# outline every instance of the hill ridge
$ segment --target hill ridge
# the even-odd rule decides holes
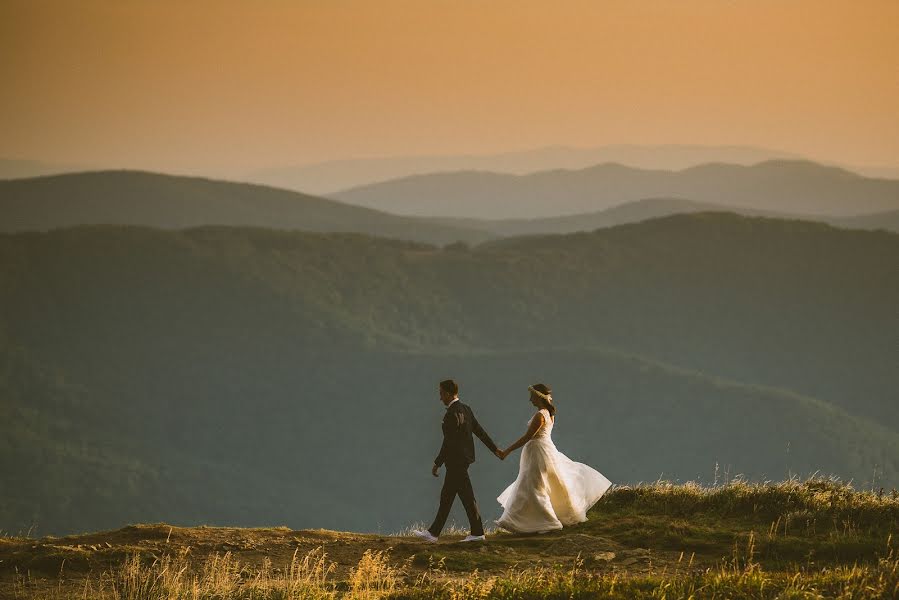
[[[204,177],[164,174],[147,171],[122,169],[58,174],[0,182],[0,231],[41,230],[87,223],[140,224],[170,229],[205,224],[257,225],[280,229],[296,229],[316,231],[346,231],[444,244],[461,240],[469,242],[482,241],[490,236],[484,232],[440,225],[352,205],[335,200],[255,183],[229,181]]]
[[[620,598],[651,598],[708,589],[734,597],[772,598],[798,593],[871,599],[886,597],[899,586],[899,571],[888,540],[899,518],[897,495],[858,491],[838,482],[819,478],[750,485],[735,479],[718,486],[656,484],[612,488],[588,513],[589,521],[542,535],[514,535],[490,531],[485,542],[459,543],[463,529],[447,530],[437,545],[427,544],[403,531],[385,535],[269,526],[250,528],[136,524],[112,530],[54,538],[0,537],[0,562],[10,567],[0,572],[0,597],[18,598],[32,594],[52,593],[57,598],[80,598],[90,589],[93,597],[108,597],[109,585],[130,591],[129,582],[153,582],[142,587],[144,597],[161,600],[169,589],[183,589],[235,600],[251,585],[255,597],[273,599],[301,589],[304,597],[349,597],[374,590],[423,599],[451,593],[456,597],[506,598],[527,595],[551,600],[592,595]],[[851,522],[851,531],[814,525]],[[814,560],[815,569],[799,568]],[[27,580],[9,575],[27,573]]]
[[[898,211],[840,218],[814,214],[792,213],[696,201],[685,197],[660,197],[642,198],[596,211],[566,216],[519,219],[478,219],[423,217],[405,217],[329,199],[253,183],[124,169],[51,175],[0,183],[0,231],[44,230],[81,224],[104,223],[136,224],[166,228],[182,228],[213,224],[321,231],[347,231],[441,245],[461,241],[468,244],[477,244],[503,237],[541,233],[564,233],[589,230],[680,212],[711,210],[772,217],[821,221],[848,228],[899,230]]]
[[[684,197],[696,201],[790,213],[850,216],[899,208],[899,180],[864,177],[841,168],[807,161],[771,160],[752,165],[708,164],[678,171],[648,170],[605,164],[577,170],[555,170],[522,175],[470,172],[423,174],[355,187],[328,195],[353,204],[376,207],[395,213],[430,217],[479,218],[536,218],[592,212],[631,201],[658,196]]]

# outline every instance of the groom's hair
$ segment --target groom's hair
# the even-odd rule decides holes
[[[455,381],[451,379],[447,379],[440,382],[439,386],[442,390],[451,395],[455,397],[458,393],[459,387]]]

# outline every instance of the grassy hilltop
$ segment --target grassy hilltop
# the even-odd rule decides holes
[[[139,525],[111,531],[58,538],[0,538],[0,598],[210,599],[377,598],[814,598],[826,597],[887,598],[899,594],[899,570],[894,537],[899,521],[899,494],[859,491],[835,482],[821,479],[753,485],[735,481],[715,488],[661,484],[613,489],[591,510],[589,522],[545,535],[517,536],[501,533],[489,534],[487,543],[459,544],[452,533],[434,547],[406,535],[367,535],[318,530],[295,531],[285,527],[252,529]]]

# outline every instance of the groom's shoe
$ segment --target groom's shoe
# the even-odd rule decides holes
[[[438,538],[426,530],[416,530],[411,533],[417,537],[428,543],[434,544],[438,543]]]
[[[484,535],[474,536],[476,535],[468,535],[467,537],[460,541],[465,542],[482,541],[486,541],[486,536]]]

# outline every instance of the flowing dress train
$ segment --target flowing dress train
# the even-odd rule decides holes
[[[611,482],[596,470],[587,465],[573,461],[556,449],[551,437],[554,422],[547,409],[541,409],[545,422],[532,439],[525,444],[521,453],[518,477],[497,499],[504,510],[501,517],[495,522],[502,528],[515,533],[541,532],[560,529],[565,526],[587,521],[587,512],[611,486]]]

